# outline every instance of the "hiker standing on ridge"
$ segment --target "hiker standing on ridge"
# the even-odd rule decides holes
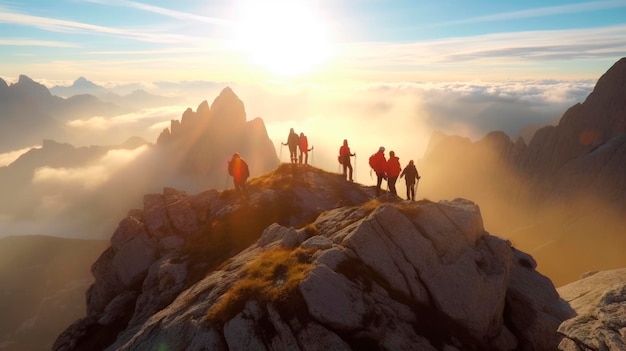
[[[312,150],[314,148],[308,149],[308,140],[306,135],[302,132],[301,131],[299,138],[299,142],[298,146],[300,151],[299,159],[299,163],[302,164],[303,162],[303,154],[304,156],[304,164],[307,165],[308,163],[308,152]]]
[[[406,176],[405,178],[407,195],[407,200],[415,201],[415,188],[416,180],[419,181],[420,177],[413,160],[410,160],[409,164],[405,167],[400,175],[400,179],[401,177]]]
[[[369,166],[373,169],[377,176],[376,194],[377,198],[380,195],[382,180],[387,179],[386,170],[387,161],[384,155],[385,148],[382,145],[377,152],[370,156],[369,161]]]
[[[299,142],[299,137],[297,133],[295,132],[293,128],[291,128],[288,137],[287,143],[282,143],[282,145],[285,145],[289,147],[291,162],[292,164],[296,164],[298,160],[297,151],[298,146]]]
[[[343,139],[343,144],[339,150],[339,156],[338,158],[339,162],[343,167],[343,176],[345,179],[348,175],[347,181],[353,182],[353,170],[350,157],[352,156],[356,156],[356,153],[351,153],[348,143],[347,139]]]
[[[389,155],[389,159],[386,165],[386,169],[388,180],[388,186],[391,193],[395,196],[397,196],[397,193],[395,185],[399,175],[402,169],[399,162],[399,158],[395,156],[395,151],[390,151]]]
[[[234,153],[231,159],[228,163],[228,172],[233,178],[235,189],[238,193],[246,199],[250,199],[250,196],[247,187],[246,183],[249,176],[249,169],[247,163],[240,157],[239,153]]]

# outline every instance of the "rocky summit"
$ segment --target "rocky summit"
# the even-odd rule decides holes
[[[452,350],[556,350],[563,337],[557,328],[576,313],[560,296],[550,280],[536,271],[535,259],[485,230],[479,207],[469,200],[407,202],[396,199],[373,199],[374,188],[346,182],[341,176],[310,167],[283,164],[273,171],[249,181],[251,199],[244,202],[232,188],[221,192],[210,190],[193,195],[171,188],[144,197],[143,208],[131,210],[111,237],[111,245],[91,267],[96,281],[87,292],[87,314],[67,328],[56,340],[53,350]]]

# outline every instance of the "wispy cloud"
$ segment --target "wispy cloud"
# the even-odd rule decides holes
[[[54,41],[37,40],[29,39],[0,39],[0,46],[37,46],[48,47],[71,48],[76,48],[81,46],[74,43]]]
[[[558,15],[578,13],[583,13],[602,10],[618,8],[626,8],[626,2],[622,0],[610,0],[606,1],[597,1],[565,5],[541,7],[509,12],[500,13],[489,15],[473,17],[460,20],[441,22],[426,27],[443,27],[451,25],[477,23],[493,22],[544,17]]]
[[[189,40],[186,36],[177,35],[164,32],[144,32],[136,30],[121,29],[112,27],[108,27],[73,21],[44,17],[36,16],[14,12],[0,7],[0,23],[6,23],[26,26],[38,28],[50,31],[61,32],[89,34],[106,34],[135,40],[158,43],[176,43]]]
[[[355,43],[344,45],[340,57],[343,64],[352,68],[360,66],[369,69],[382,69],[393,66],[395,70],[408,69],[432,69],[431,64],[453,64],[462,61],[464,66],[476,64],[487,68],[491,65],[500,63],[509,65],[521,62],[585,59],[589,60],[608,59],[613,60],[626,52],[626,25],[608,27],[564,30],[514,32],[489,34],[467,37],[460,37],[408,43],[379,42],[363,43]]]
[[[122,0],[118,1],[100,0],[86,0],[86,2],[110,6],[117,6],[131,8],[161,15],[175,19],[189,21],[187,20],[223,26],[231,26],[234,24],[230,21],[215,17],[204,16],[180,11],[133,1],[126,1]]]

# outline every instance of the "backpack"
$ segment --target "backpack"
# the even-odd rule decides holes
[[[375,153],[371,155],[369,159],[369,164],[372,169],[376,169],[375,166],[375,161],[376,153]]]
[[[342,157],[341,155],[338,155],[338,160],[339,164],[342,164],[343,166]]]

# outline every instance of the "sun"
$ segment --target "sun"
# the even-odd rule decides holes
[[[237,44],[253,63],[260,66],[274,75],[281,76],[299,76],[311,73],[319,65],[326,61],[331,56],[331,47],[328,37],[328,28],[324,21],[316,15],[315,9],[304,2],[296,0],[288,1],[276,0],[272,1],[248,1],[240,7],[240,16],[235,29],[235,40]]]

